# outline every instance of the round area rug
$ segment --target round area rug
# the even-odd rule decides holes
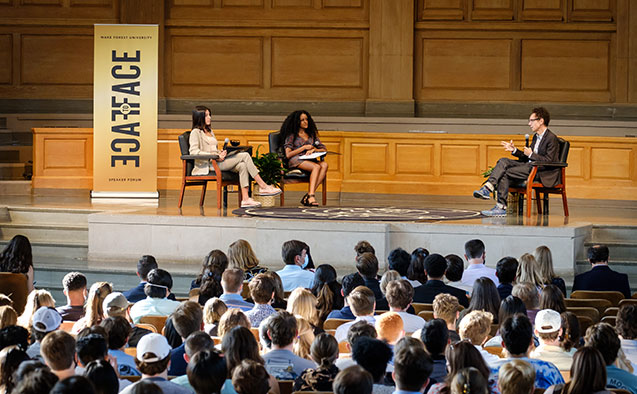
[[[450,220],[477,218],[481,216],[480,212],[460,209],[440,208],[410,208],[388,207],[268,207],[266,208],[246,208],[236,209],[232,213],[237,216],[265,217],[270,218],[293,219],[336,220],[377,221],[427,221]]]

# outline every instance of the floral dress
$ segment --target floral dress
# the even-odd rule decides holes
[[[321,142],[317,135],[316,138],[309,137],[306,141],[298,135],[292,134],[287,137],[284,143],[284,148],[290,148],[291,150],[295,150],[305,145],[311,145],[318,149],[326,149],[325,145],[321,143]],[[302,152],[288,159],[288,168],[294,168],[298,167],[303,160],[298,158],[306,153],[305,152]]]
[[[333,364],[327,368],[319,367],[315,369],[307,369],[295,380],[293,390],[296,391],[332,391],[332,385],[335,378],[339,371],[338,367]]]

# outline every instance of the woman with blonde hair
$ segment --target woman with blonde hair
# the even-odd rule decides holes
[[[31,332],[32,320],[34,314],[41,306],[55,307],[55,302],[51,294],[47,290],[37,289],[29,293],[23,313],[17,318],[17,325],[24,327]]]
[[[519,283],[527,282],[533,284],[540,290],[545,286],[538,272],[538,266],[537,262],[535,258],[532,254],[526,253],[520,257],[517,271],[516,276],[516,282]]]
[[[86,304],[86,314],[72,326],[72,333],[77,334],[84,328],[91,327],[95,325],[99,325],[102,320],[104,315],[103,308],[103,300],[113,291],[112,284],[105,282],[95,282],[90,288],[88,298]]]
[[[320,323],[319,321],[316,297],[308,290],[304,288],[296,288],[289,296],[286,310],[293,315],[305,319],[312,327],[313,332],[317,334],[324,331],[319,328]]]
[[[211,336],[217,336],[218,332],[219,323],[222,316],[227,312],[228,308],[224,302],[220,298],[215,297],[208,300],[205,304],[203,310],[204,332]]]
[[[566,296],[566,288],[564,280],[556,275],[554,271],[551,250],[546,246],[543,245],[536,248],[534,255],[537,263],[537,271],[542,282],[545,286],[551,284],[557,286],[565,298]]]
[[[249,242],[243,239],[239,239],[228,246],[228,252],[227,254],[229,262],[229,268],[237,268],[243,270],[245,274],[245,278],[244,279],[248,281],[258,274],[268,271],[267,268],[259,266],[259,261],[254,252]]]
[[[15,310],[10,306],[0,306],[0,329],[9,326],[16,325],[18,316]]]
[[[312,326],[306,319],[296,315],[297,327],[298,333],[296,337],[293,342],[293,350],[294,354],[302,358],[311,360],[310,349],[315,337]]]
[[[401,279],[401,276],[399,272],[394,270],[387,270],[382,276],[380,282],[380,287],[382,294],[386,296],[386,288],[389,282]]]
[[[241,326],[249,329],[251,328],[251,324],[248,318],[240,309],[236,308],[231,308],[226,311],[221,317],[218,324],[218,333],[217,331],[219,337],[224,337],[226,333],[230,332],[234,327]]]

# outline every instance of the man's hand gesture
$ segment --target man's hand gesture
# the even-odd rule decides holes
[[[514,145],[513,140],[508,141],[510,142],[505,141],[501,141],[501,145],[505,148],[505,150],[509,152],[513,152],[516,148]]]

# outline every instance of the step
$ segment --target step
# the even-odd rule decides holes
[[[25,167],[25,163],[0,163],[0,179],[9,180],[19,180],[24,179]]]
[[[602,243],[609,248],[610,254],[610,258],[614,260],[629,260],[637,258],[637,238],[633,238],[632,240],[607,240]],[[585,242],[585,248],[599,244],[599,242]]]
[[[88,225],[88,214],[101,212],[100,210],[82,209],[62,209],[48,208],[26,207],[13,207],[5,207],[9,220],[2,220],[5,221],[39,224],[43,223],[72,224],[76,225],[80,223]],[[0,210],[0,218],[2,217]]]
[[[11,221],[13,222],[0,222],[0,236],[2,239],[9,240],[15,236],[20,234],[28,237],[30,241],[40,241],[61,240],[65,242],[83,243],[88,244],[88,224],[77,224],[73,225],[64,223],[44,223],[40,224],[19,222]]]
[[[620,240],[633,241],[637,240],[637,226],[602,225],[595,225],[592,227],[591,242],[600,243],[604,243],[607,241],[618,241]]]
[[[30,195],[32,191],[31,180],[0,180],[0,195],[4,196],[13,195]]]
[[[65,240],[63,241],[51,240],[49,241],[30,241],[32,248],[32,252],[34,259],[38,258],[61,257],[71,259],[86,259],[88,254],[88,246],[87,242],[82,243],[80,242],[70,242]],[[4,249],[10,240],[4,239],[0,239],[0,249]]]

